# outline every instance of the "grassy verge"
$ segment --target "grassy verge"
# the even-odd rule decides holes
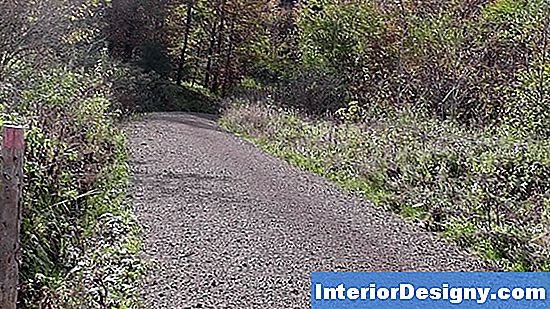
[[[86,200],[87,208],[78,224],[83,227],[82,255],[75,267],[68,274],[62,286],[68,286],[67,303],[74,302],[75,305],[86,303],[89,307],[106,308],[137,308],[139,304],[138,295],[142,276],[145,271],[145,266],[138,256],[141,249],[140,228],[134,217],[131,205],[127,195],[129,170],[125,148],[120,148],[115,163],[104,168],[100,173],[93,188],[101,193],[90,197]],[[76,291],[72,290],[75,286],[80,288]]]
[[[55,68],[36,75],[30,71],[30,82],[24,92],[0,87],[0,105],[7,113],[0,115],[0,123],[9,122],[23,124],[26,128],[26,144],[24,170],[25,178],[21,239],[22,247],[22,261],[20,272],[19,308],[138,308],[137,295],[141,276],[145,269],[137,254],[140,248],[139,228],[134,219],[127,198],[128,175],[126,139],[116,123],[117,116],[111,103],[109,89],[104,86],[104,78],[96,72],[76,72],[65,68]],[[10,103],[9,98],[17,98],[15,103]]]
[[[360,192],[378,205],[389,209],[476,252],[488,260],[506,269],[520,271],[539,270],[550,271],[550,220],[550,143],[546,141],[525,140],[508,136],[494,136],[490,133],[463,128],[453,123],[421,118],[406,113],[360,124],[337,124],[326,121],[308,121],[293,113],[263,106],[244,104],[228,108],[220,122],[225,128],[249,139],[267,151],[300,167],[328,178],[348,189]]]

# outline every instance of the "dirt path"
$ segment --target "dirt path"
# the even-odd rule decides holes
[[[468,270],[483,268],[476,260],[454,247],[437,240],[431,235],[404,222],[394,215],[374,208],[368,203],[346,193],[324,179],[299,170],[259,150],[252,145],[222,131],[209,116],[185,114],[154,114],[128,127],[134,175],[134,200],[144,231],[144,255],[158,266],[150,272],[144,292],[145,308],[309,308],[309,275],[311,271],[335,270],[343,271],[418,270]]]

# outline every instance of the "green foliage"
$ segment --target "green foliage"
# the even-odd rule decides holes
[[[130,308],[136,293],[135,279],[144,270],[136,256],[135,245],[138,230],[127,205],[125,192],[128,175],[126,163],[125,139],[115,125],[114,120],[118,115],[113,112],[106,83],[106,74],[100,66],[92,72],[79,72],[63,67],[36,72],[22,64],[18,69],[18,78],[26,87],[16,84],[0,88],[0,98],[3,104],[6,118],[26,126],[26,147],[24,171],[26,182],[23,198],[21,288],[20,299],[24,308],[79,308],[84,304],[89,308]]]
[[[550,143],[546,140],[535,140],[505,136],[493,136],[490,132],[479,130],[467,130],[453,122],[444,122],[408,113],[403,113],[357,124],[348,123],[338,124],[328,121],[304,121],[296,114],[249,104],[241,104],[227,110],[221,122],[228,129],[251,139],[268,151],[310,171],[331,179],[346,188],[360,192],[380,206],[390,209],[481,254],[504,268],[512,270],[548,270],[550,247],[549,213],[550,175]]]
[[[248,77],[245,77],[240,83],[240,87],[245,90],[262,90],[263,88],[263,86],[256,80],[252,78]]]
[[[343,4],[332,1],[308,1],[301,13],[299,23],[301,31],[301,48],[303,60],[306,66],[325,69],[331,72],[339,72],[356,69],[374,59],[380,50],[375,49],[376,45],[384,36],[384,25],[381,14],[376,14],[373,6],[362,1],[353,1]]]
[[[358,101],[351,101],[348,105],[348,107],[339,109],[336,113],[336,117],[337,115],[341,120],[349,122],[358,122],[365,119],[366,112],[363,107],[360,106]]]
[[[319,1],[308,1],[299,12],[300,54],[304,69],[312,68],[335,75],[342,80],[347,100],[357,101],[368,110],[387,110],[414,109],[444,119],[453,119],[468,124],[488,127],[501,124],[503,119],[517,123],[530,122],[529,133],[547,132],[548,120],[542,110],[548,110],[548,102],[536,103],[532,93],[545,93],[548,79],[545,69],[550,55],[550,4],[543,0],[532,1],[514,0],[491,1],[483,4],[472,4],[464,1],[430,2],[407,1],[398,3],[375,1]],[[521,115],[531,108],[533,112],[529,115]],[[340,102],[340,108],[345,108],[345,102]]]
[[[261,66],[260,61],[264,64],[274,64],[268,60],[275,51],[269,49],[269,35],[265,28],[265,18],[269,9],[269,4],[265,1],[250,0],[216,1],[199,0],[191,2],[178,2],[160,1],[163,9],[167,14],[166,19],[163,23],[161,37],[173,64],[179,68],[177,74],[182,80],[201,84],[212,92],[219,95],[228,92],[231,87],[237,86],[241,78]]]
[[[503,123],[511,134],[522,136],[533,136],[537,138],[546,139],[550,138],[550,57],[547,63],[542,64],[537,67],[518,73],[518,87],[514,89],[507,88],[509,101],[504,106],[505,110],[503,119]]]
[[[126,199],[128,172],[125,138],[114,122],[131,108],[133,103],[114,101],[115,95],[121,92],[131,93],[131,81],[125,80],[128,69],[108,58],[103,36],[104,15],[111,1],[81,1],[25,2],[3,1],[0,5],[3,16],[0,31],[3,42],[0,52],[0,101],[1,108],[0,123],[9,121],[26,127],[26,144],[24,170],[25,178],[21,239],[22,245],[22,263],[20,267],[19,308],[136,308],[139,279],[144,269],[137,255],[139,248],[138,228]]]

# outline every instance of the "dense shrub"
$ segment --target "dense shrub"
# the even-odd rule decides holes
[[[314,70],[306,70],[301,72],[297,72],[291,75],[276,86],[273,93],[273,99],[277,102],[284,106],[295,108],[317,116],[335,112],[345,104],[347,96],[347,91],[345,83],[338,75],[334,75]]]
[[[464,246],[471,248],[506,269],[523,271],[530,270],[550,270],[550,143],[546,140],[535,140],[494,135],[487,131],[467,129],[451,121],[442,122],[406,112],[358,124],[344,123],[338,125],[329,121],[305,121],[297,114],[261,106],[241,103],[226,111],[222,121],[226,128],[250,138],[269,151],[301,167],[329,178],[349,189],[360,191],[369,199],[452,239]],[[349,111],[358,112],[350,106]]]

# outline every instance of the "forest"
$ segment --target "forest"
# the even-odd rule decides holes
[[[546,0],[167,0],[64,0],[36,1],[0,0],[0,124],[13,123],[26,126],[25,178],[19,308],[135,308],[146,266],[140,259],[140,229],[127,196],[130,174],[124,124],[144,112],[180,111],[216,114],[221,126],[263,149],[301,168],[320,175],[423,228],[466,249],[506,271],[550,271],[550,2]]]

